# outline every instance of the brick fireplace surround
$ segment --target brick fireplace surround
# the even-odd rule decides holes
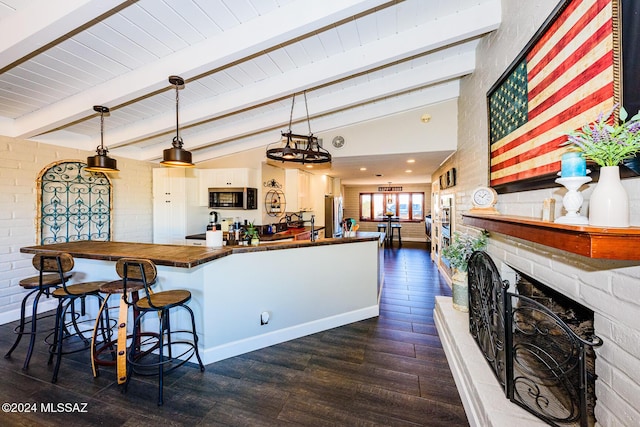
[[[597,399],[595,411],[598,426],[635,426],[640,418],[640,324],[640,279],[637,261],[626,261],[591,259],[492,232],[488,251],[501,273],[503,279],[513,281],[508,264],[542,282],[553,285],[555,290],[588,307],[594,311],[595,333],[604,340],[603,346],[596,349]],[[468,325],[468,314],[454,310],[448,297],[439,297],[434,314],[438,330],[471,425],[484,426],[501,426],[505,425],[534,426],[546,424],[506,399],[502,390],[469,332]]]
[[[596,370],[597,375],[595,416],[602,427],[637,426],[640,419],[640,261],[620,261],[590,258],[491,231],[488,252],[499,269],[503,262],[544,283],[555,283],[555,289],[595,312],[595,332],[605,343],[597,349]],[[454,194],[456,216],[454,220],[454,231],[468,231],[461,214],[471,209],[470,193],[479,185],[486,184],[489,167],[487,144],[487,92],[512,62],[558,4],[558,0],[531,0],[523,1],[501,0],[502,22],[499,29],[481,40],[476,51],[477,57],[475,72],[461,80],[458,107],[458,148],[455,154],[435,171],[432,177],[435,183],[440,174],[453,167],[459,172],[457,186],[440,193]],[[556,200],[556,217],[562,215],[562,198],[565,192],[559,185],[551,188],[500,194],[496,207],[502,215],[515,215],[541,219],[543,200],[550,198]],[[508,401],[502,392],[490,394],[488,383],[481,382],[475,389],[459,385],[460,393],[476,400],[491,401],[499,408],[491,414],[500,413],[509,405],[524,413],[524,419],[531,420],[530,415]],[[631,224],[640,227],[640,178],[623,179],[630,200]],[[478,348],[472,340],[473,346],[461,348],[460,360],[468,365],[473,375],[488,364],[470,351]],[[594,186],[593,182],[581,190],[585,200],[581,214],[587,215],[588,203]],[[465,313],[453,312],[450,303],[440,301],[440,305],[456,317]],[[523,427],[531,425],[516,417],[516,423],[502,424]],[[439,324],[439,332],[445,346],[447,337]],[[462,325],[463,336],[471,340],[467,327]],[[496,383],[488,370],[485,377]],[[486,427],[497,423],[475,423]],[[630,245],[622,243],[618,247],[623,248]],[[502,271],[502,278],[509,279]]]

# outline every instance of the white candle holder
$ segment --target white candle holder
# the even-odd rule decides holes
[[[592,178],[587,176],[579,176],[575,177],[556,178],[555,182],[561,184],[568,190],[563,199],[563,204],[564,208],[567,212],[567,214],[558,218],[553,222],[557,223],[583,225],[588,225],[589,222],[587,217],[578,213],[580,210],[584,200],[582,194],[577,190],[583,185],[593,180]]]

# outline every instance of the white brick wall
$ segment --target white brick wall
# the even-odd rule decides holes
[[[548,284],[595,311],[596,332],[605,342],[597,351],[596,371],[599,376],[596,388],[597,397],[596,416],[601,426],[636,426],[640,417],[640,324],[640,262],[593,260],[524,241],[495,234],[490,239],[489,252],[499,266],[498,260],[504,260],[514,267]],[[434,174],[433,179],[450,167],[457,167],[459,182],[455,189],[458,229],[463,229],[461,213],[470,208],[469,194],[474,188],[488,183],[488,157],[486,93],[524,46],[557,4],[558,0],[533,0],[529,1],[503,1],[503,22],[500,28],[480,43],[477,54],[478,62],[475,72],[462,81],[459,103],[458,152]],[[541,216],[542,200],[551,197],[556,199],[556,215],[561,216],[563,188],[551,188],[542,190],[500,195],[497,207],[501,213],[537,217]],[[640,178],[623,180],[630,198],[632,225],[640,225]],[[582,192],[585,198],[584,214],[593,186]]]
[[[18,284],[19,280],[36,273],[31,264],[31,255],[20,253],[20,247],[36,244],[36,227],[37,191],[36,180],[42,170],[52,163],[61,160],[81,160],[86,162],[86,157],[95,153],[27,141],[0,137],[0,324],[17,319],[19,314],[19,306],[24,294],[23,290]],[[112,176],[113,196],[113,240],[126,241],[152,242],[151,170],[154,165],[148,162],[117,158],[120,172]]]

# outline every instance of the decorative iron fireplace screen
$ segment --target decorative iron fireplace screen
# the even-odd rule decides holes
[[[474,252],[468,263],[468,270],[470,318],[469,324],[470,332],[480,348],[501,386],[506,390],[506,382],[504,344],[505,335],[504,306],[505,293],[509,282],[503,282],[497,269],[491,258],[483,252]]]
[[[548,307],[554,304],[543,304],[527,296],[506,291],[509,283],[501,281],[500,276],[491,258],[485,252],[474,252],[469,263],[470,330],[501,385],[505,388],[506,397],[551,425],[558,426],[591,426],[595,424],[594,410],[595,402],[595,353],[592,348],[602,345],[602,340],[592,333],[593,313],[573,301],[574,308],[562,309],[564,320]],[[530,286],[532,279],[525,276],[524,282]],[[586,337],[580,337],[575,331],[582,331]],[[558,298],[567,301],[566,297]]]

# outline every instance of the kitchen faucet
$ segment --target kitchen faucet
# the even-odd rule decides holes
[[[311,233],[310,237],[310,241],[312,242],[316,241],[315,230],[315,215],[311,215],[311,216],[310,220],[306,221],[300,221],[303,223],[310,222],[311,226],[311,230],[310,233]]]
[[[310,241],[313,242],[316,240],[315,233],[314,225],[315,219],[315,215],[311,215],[311,220],[310,218],[311,226],[311,234]]]

